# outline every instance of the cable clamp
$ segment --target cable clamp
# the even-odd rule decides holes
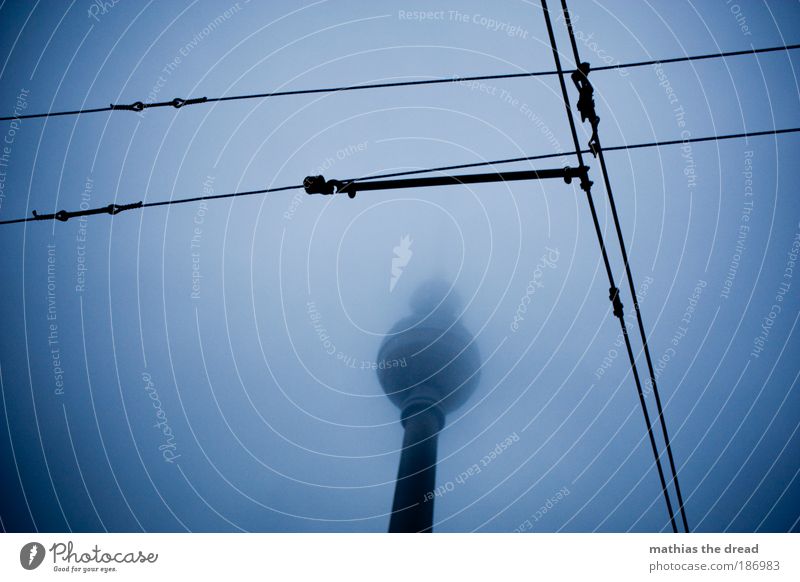
[[[579,64],[577,70],[572,73],[571,78],[579,93],[577,108],[581,115],[581,122],[589,120],[595,130],[600,118],[596,114],[593,96],[594,90],[592,85],[588,79],[588,75],[590,71],[590,63],[584,62]]]
[[[595,125],[592,135],[588,144],[589,149],[592,154],[596,159],[600,151],[600,144]]]
[[[113,216],[127,210],[138,208],[142,207],[143,203],[142,200],[134,203],[122,205],[114,204],[110,204],[105,208],[105,212]]]
[[[593,184],[593,181],[589,180],[588,175],[588,167],[583,165],[582,172],[580,178],[581,178],[580,185],[581,189],[588,194],[592,193],[591,192],[591,188]]]
[[[182,107],[186,105],[191,105],[196,104],[203,103],[207,101],[207,97],[203,97],[199,98],[194,98],[188,99],[176,98],[171,101],[170,104],[177,109]]]
[[[124,104],[110,104],[111,110],[127,110],[137,112],[144,110],[146,106],[143,102],[137,101],[132,104],[128,105]]]
[[[36,210],[33,211],[33,218],[36,220],[58,220],[62,222],[66,222],[71,218],[106,213],[113,216],[127,210],[143,207],[143,201],[122,205],[114,204],[110,204],[104,207],[70,212],[71,211],[61,210],[53,214],[38,214]]]
[[[615,287],[610,287],[609,299],[611,300],[613,307],[613,312],[615,316],[621,319],[624,317],[623,305],[619,296],[619,289]]]
[[[304,179],[303,184],[306,193],[310,195],[313,194],[332,195],[336,193],[347,193],[350,198],[354,198],[356,194],[354,181],[344,182],[337,180],[327,180],[321,175],[316,176],[308,176]]]

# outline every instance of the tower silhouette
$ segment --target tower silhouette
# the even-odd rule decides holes
[[[404,437],[389,528],[390,532],[432,532],[438,436],[445,424],[446,415],[465,403],[477,386],[479,378],[480,356],[473,337],[460,321],[461,301],[448,284],[440,280],[431,280],[419,287],[411,297],[411,315],[400,320],[388,333],[378,352],[378,378],[385,393],[400,410]]]

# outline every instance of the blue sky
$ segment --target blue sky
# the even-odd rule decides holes
[[[669,524],[639,404],[607,296],[608,288],[586,200],[577,185],[545,181],[362,193],[355,198],[307,196],[300,191],[131,211],[116,216],[3,226],[0,364],[2,485],[0,520],[7,531],[386,531],[402,437],[398,412],[382,393],[372,366],[385,333],[410,312],[408,300],[419,285],[434,277],[447,279],[463,300],[462,322],[472,331],[484,360],[479,389],[466,405],[451,415],[438,443],[436,531],[668,531]],[[800,224],[796,134],[608,153],[609,170],[647,328],[691,526],[698,531],[796,531],[799,517],[798,277],[793,264]],[[533,78],[297,96],[1,123],[5,143],[0,220],[47,212],[300,184],[309,173],[341,178],[557,152],[565,157],[501,167],[508,170],[576,165],[556,77]],[[0,6],[0,102],[3,115],[145,101],[554,69],[540,5],[516,0],[493,3],[124,2],[4,3]],[[799,126],[797,53],[778,53],[592,73],[603,144],[608,146]],[[799,5],[791,3],[571,1],[581,57],[595,65],[798,43]],[[589,158],[597,203],[620,288],[623,272],[596,160]],[[392,287],[392,259],[405,238],[412,253]],[[563,22],[555,25],[565,67],[572,63]],[[477,463],[480,473],[457,479]],[[513,444],[490,456],[501,441]]]

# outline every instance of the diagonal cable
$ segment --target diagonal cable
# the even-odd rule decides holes
[[[633,303],[647,365],[661,429],[665,444],[672,476],[672,482],[676,492],[681,517],[685,531],[690,532],[689,527],[668,431],[662,405],[642,316],[637,296],[625,242],[620,223],[601,143],[597,130],[597,124],[600,120],[594,115],[596,120],[593,124],[592,149],[594,149],[599,160],[605,187],[624,264],[625,271]],[[571,44],[576,66],[581,62],[566,0],[560,0]],[[584,77],[587,83],[589,78]]]
[[[619,297],[619,289],[616,287],[607,252],[591,192],[592,182],[588,180],[588,175],[584,174],[581,187],[586,193],[610,286],[610,293],[609,297],[614,307],[614,314],[619,320],[623,335],[646,426],[672,528],[674,533],[678,532],[670,496],[655,438],[640,379],[623,312],[623,307]],[[575,122],[571,108],[552,24],[546,0],[542,0],[542,5],[552,51],[557,70],[564,102],[576,152],[580,166],[584,168],[583,155],[578,138]]]

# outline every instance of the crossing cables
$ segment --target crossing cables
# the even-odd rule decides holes
[[[613,313],[619,320],[640,402],[666,505],[673,533],[678,531],[671,499],[669,492],[649,413],[647,407],[637,366],[624,316],[623,305],[619,296],[619,290],[616,286],[603,235],[599,222],[591,191],[592,182],[585,173],[580,185],[586,194],[597,236],[609,283],[609,298],[612,303]],[[562,68],[549,10],[546,0],[541,1],[552,51],[558,74],[561,90],[577,156],[581,167],[585,165],[583,161],[583,151],[580,145]],[[587,99],[591,99],[591,92],[583,91],[577,106],[585,120],[589,109]],[[596,136],[593,134],[590,150],[594,153]]]
[[[668,459],[672,475],[672,481],[677,497],[681,518],[685,532],[690,532],[689,527],[669,436],[648,343],[625,243],[617,211],[604,154],[598,132],[599,118],[594,111],[594,104],[591,103],[591,113],[592,137],[590,143],[590,148],[594,156],[598,158],[619,244],[639,330],[649,374],[649,379],[655,399],[661,431],[665,442]],[[566,0],[561,0],[562,8],[577,70],[573,75],[576,85],[585,87],[586,94],[591,96],[592,88],[588,79],[589,65],[581,62]]]

